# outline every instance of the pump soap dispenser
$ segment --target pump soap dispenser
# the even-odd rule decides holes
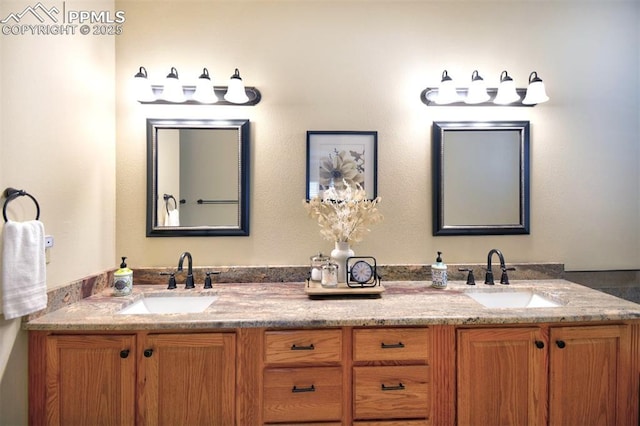
[[[126,257],[122,257],[122,262],[119,269],[114,273],[114,296],[126,296],[132,293],[133,280],[133,271],[127,267],[125,260],[126,260]]]
[[[432,287],[437,288],[447,288],[447,266],[442,260],[441,256],[442,252],[438,251],[437,256],[436,263],[431,265]]]

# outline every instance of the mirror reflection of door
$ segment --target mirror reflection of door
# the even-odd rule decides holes
[[[159,194],[156,194],[157,203],[156,208],[156,222],[158,226],[169,226],[169,213],[174,209],[180,210],[179,204],[180,196],[180,134],[178,129],[163,129],[158,131],[158,137],[163,140],[161,145],[157,151],[158,172],[157,177],[157,186]],[[172,199],[165,199],[165,195],[175,197]]]
[[[214,226],[238,226],[239,215],[238,210],[238,166],[239,162],[238,139],[238,131],[233,129],[220,129],[205,131],[198,129],[181,129],[180,134],[180,191],[186,202],[182,207],[185,223],[194,225],[203,224]]]

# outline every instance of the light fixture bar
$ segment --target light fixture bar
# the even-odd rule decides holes
[[[183,86],[184,93],[187,100],[179,105],[191,104],[192,105],[208,105],[219,106],[223,105],[232,106],[252,106],[258,104],[261,99],[261,93],[254,87],[245,87],[245,91],[249,99],[247,102],[240,104],[230,102],[225,100],[224,97],[227,91],[227,86],[215,86],[214,91],[219,100],[214,104],[208,104],[195,101],[192,97],[195,91],[196,87],[195,85]],[[157,95],[157,99],[150,101],[146,101],[138,100],[142,104],[176,104],[159,98],[163,89],[163,85],[153,85],[151,86],[153,93]]]
[[[532,107],[537,104],[523,104],[522,100],[526,96],[527,88],[516,88],[516,93],[520,96],[520,100],[505,105],[501,105],[493,103],[498,91],[498,88],[487,88],[489,99],[484,102],[473,104],[464,103],[468,93],[468,88],[456,88],[456,91],[461,101],[445,104],[440,104],[436,102],[439,89],[436,87],[428,87],[420,93],[420,98],[423,103],[428,106],[487,106],[510,107]]]

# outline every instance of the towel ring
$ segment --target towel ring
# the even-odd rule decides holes
[[[174,204],[174,210],[178,209],[177,208],[177,202],[174,196],[173,195],[165,194],[164,193],[163,198],[165,202],[165,205],[167,213],[169,213],[169,200],[173,200]]]
[[[35,198],[30,194],[23,190],[18,190],[14,188],[6,188],[4,192],[6,199],[4,203],[3,210],[3,216],[5,223],[9,221],[6,214],[6,209],[9,202],[15,199],[20,196],[26,196],[30,198],[35,204],[37,211],[35,220],[38,220],[40,215],[40,208],[39,204]]]

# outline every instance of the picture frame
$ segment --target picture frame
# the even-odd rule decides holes
[[[320,195],[333,184],[338,189],[344,186],[343,179],[351,186],[358,184],[365,190],[368,199],[375,199],[377,195],[377,131],[307,131],[306,186],[306,201],[316,196]]]

